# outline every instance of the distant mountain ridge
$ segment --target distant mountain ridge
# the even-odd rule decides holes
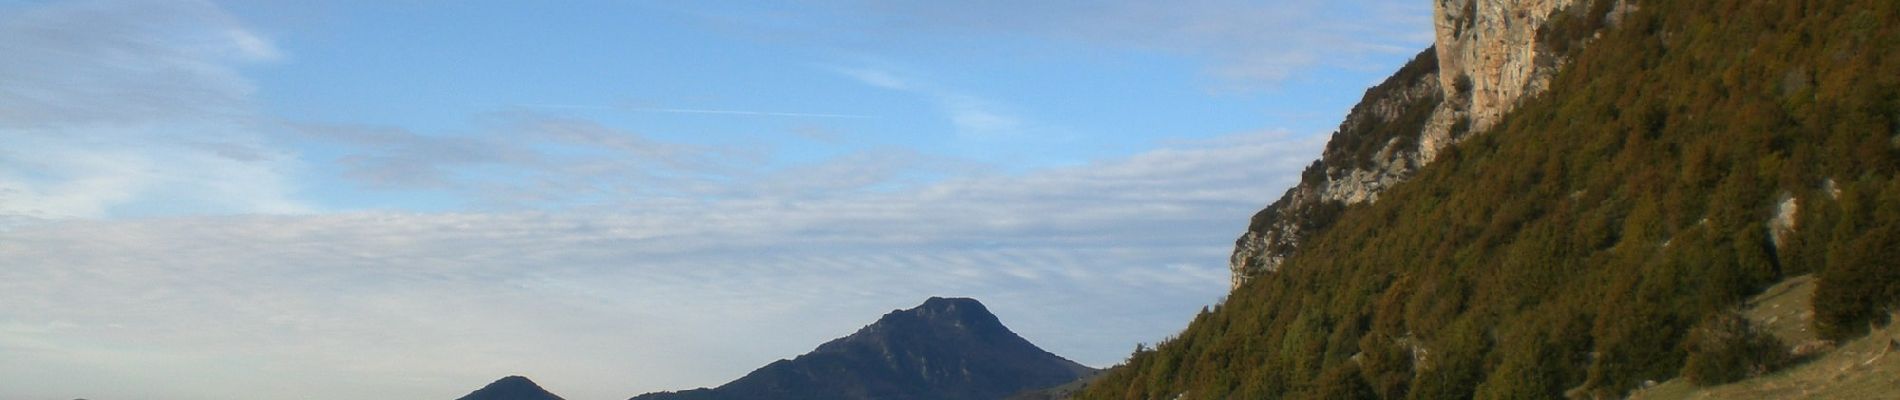
[[[564,400],[562,397],[552,394],[527,378],[520,376],[508,376],[491,383],[482,388],[460,398],[457,400]]]
[[[878,399],[883,400],[996,400],[1026,390],[1062,385],[1095,370],[1042,350],[1005,327],[984,305],[974,299],[932,297],[916,308],[892,311],[873,323],[848,336],[822,344],[813,351],[790,360],[779,360],[720,387],[644,394],[633,400],[820,400]]]

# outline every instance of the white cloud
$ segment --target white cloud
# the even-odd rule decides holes
[[[1013,133],[1023,125],[1018,118],[1004,113],[989,101],[969,95],[947,94],[938,94],[938,100],[959,133],[971,136],[1005,135]]]
[[[0,393],[36,397],[248,399],[293,392],[328,398],[394,399],[454,396],[503,374],[524,373],[572,398],[611,398],[645,391],[713,385],[849,332],[892,308],[910,307],[931,295],[970,295],[985,301],[1016,331],[1057,353],[1097,366],[1117,362],[1134,343],[1173,333],[1200,306],[1224,293],[1226,245],[1263,200],[1287,185],[1321,145],[1316,140],[1261,133],[1178,145],[1127,159],[1017,176],[969,177],[904,189],[812,197],[761,195],[710,201],[649,199],[561,213],[359,213],[301,216],[234,216],[102,221],[14,221],[0,238],[0,333]],[[796,174],[817,187],[858,187],[851,179],[899,159],[868,154]],[[771,189],[759,193],[798,193],[797,189]]]
[[[893,90],[911,90],[911,85],[907,80],[900,78],[889,72],[881,70],[865,68],[832,68],[832,70],[871,86]]]
[[[296,124],[286,127],[310,146],[333,148],[342,155],[328,160],[310,160],[339,168],[336,173],[348,181],[375,190],[445,190],[495,208],[548,208],[620,202],[624,198],[686,198],[730,194],[735,180],[756,175],[766,157],[764,149],[698,145],[655,140],[639,133],[610,127],[587,120],[548,117],[534,114],[509,113],[487,117],[480,131],[462,133],[422,133],[396,128],[331,124]]]
[[[190,1],[138,1],[130,2],[69,2],[10,8],[0,15],[0,46],[9,56],[0,60],[0,139],[9,145],[0,151],[0,214],[39,217],[91,217],[120,214],[172,214],[210,209],[243,212],[295,212],[306,208],[290,197],[295,188],[282,177],[296,167],[288,155],[263,150],[265,139],[253,125],[248,97],[253,87],[235,70],[238,64],[281,56],[267,40],[246,30],[212,4]]]
[[[233,151],[250,151],[245,145],[232,143],[215,144],[244,150],[220,150],[188,145],[166,143],[155,137],[123,137],[121,142],[101,143],[57,134],[71,131],[30,131],[10,138],[16,150],[0,151],[0,202],[0,214],[40,217],[84,217],[117,214],[171,215],[216,211],[283,213],[304,211],[306,207],[289,197],[293,186],[283,177],[289,173],[276,155],[246,156]],[[271,157],[251,160],[245,157]]]
[[[225,31],[232,43],[247,59],[262,61],[273,61],[281,59],[283,55],[270,41],[249,31],[241,29],[229,29]]]
[[[252,87],[232,66],[257,55],[277,53],[266,40],[245,30],[215,6],[199,1],[78,1],[12,8],[0,15],[0,46],[10,54],[0,66],[0,127],[66,127],[82,124],[130,125],[173,122],[180,119],[242,115]]]
[[[854,68],[835,67],[828,69],[870,86],[886,89],[913,93],[924,97],[935,104],[959,135],[977,138],[1007,136],[1021,134],[1024,123],[995,102],[953,89],[902,76],[886,70],[860,67]]]

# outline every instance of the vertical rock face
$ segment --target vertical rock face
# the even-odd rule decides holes
[[[1549,54],[1538,46],[1538,32],[1555,12],[1572,4],[1576,0],[1436,0],[1434,12],[1436,46],[1443,74],[1439,77],[1448,97],[1458,96],[1460,88],[1469,90],[1465,106],[1474,131],[1486,130],[1524,97],[1542,92],[1555,68],[1557,55]],[[1469,81],[1466,89],[1461,81]]]
[[[1572,8],[1583,0],[1434,0],[1435,44],[1386,81],[1368,91],[1330,140],[1323,156],[1304,172],[1301,183],[1253,217],[1248,230],[1238,239],[1230,263],[1233,287],[1238,287],[1254,276],[1278,270],[1280,264],[1306,237],[1330,225],[1333,214],[1348,205],[1375,201],[1384,189],[1410,178],[1416,169],[1433,161],[1442,149],[1463,139],[1467,133],[1485,131],[1525,98],[1542,92],[1565,57],[1540,44],[1541,29],[1559,12]]]

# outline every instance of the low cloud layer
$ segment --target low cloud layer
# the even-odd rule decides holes
[[[524,372],[574,397],[591,398],[710,385],[847,333],[889,309],[910,307],[931,295],[973,296],[985,301],[1014,329],[1053,351],[1099,367],[1117,362],[1136,341],[1156,341],[1225,291],[1225,244],[1272,188],[1285,186],[1320,143],[1277,135],[1244,135],[1149,152],[1129,159],[1024,175],[954,180],[907,190],[818,199],[636,202],[605,209],[541,213],[351,213],[307,216],[241,216],[29,223],[0,232],[0,257],[12,261],[0,274],[0,376],[27,395],[231,399],[284,390],[358,398],[441,397],[499,375]],[[72,376],[110,376],[119,387],[96,387]]]
[[[511,109],[477,117],[470,132],[430,132],[338,122],[287,121],[260,111],[244,67],[294,59],[215,5],[198,1],[74,1],[0,6],[0,104],[0,278],[0,397],[185,399],[332,398],[375,399],[451,398],[499,376],[524,373],[569,398],[618,398],[647,391],[715,385],[776,359],[790,357],[929,296],[971,296],[983,301],[1013,329],[1053,352],[1099,367],[1120,361],[1135,344],[1172,335],[1200,308],[1226,292],[1228,246],[1250,215],[1291,183],[1324,144],[1315,136],[1271,132],[1172,143],[1131,156],[1020,173],[888,144],[859,146],[817,127],[795,133],[828,146],[817,159],[785,163],[768,147],[683,143],[590,120]],[[1048,3],[1014,19],[950,18],[902,29],[974,29],[1146,46],[1207,42],[1186,52],[1234,55],[1215,64],[1270,78],[1302,65],[1308,47],[1228,48],[1269,28],[1238,24],[1198,5],[1158,14],[1141,6],[1072,15],[1071,5]],[[995,135],[1033,120],[988,101],[877,70],[838,71],[869,85],[925,96],[965,135]],[[704,109],[627,109],[632,112],[813,119],[862,119],[862,115]],[[958,11],[911,2],[862,8],[890,22]],[[351,207],[388,197],[454,204],[437,208]],[[1236,17],[1282,11],[1243,7]]]

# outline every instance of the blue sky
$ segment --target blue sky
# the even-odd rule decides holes
[[[1097,367],[1117,363],[1135,343],[1160,340],[1226,292],[1225,255],[1249,215],[1291,185],[1359,94],[1429,43],[1429,3],[1404,1],[991,2],[456,2],[416,1],[0,1],[0,153],[0,289],[0,397],[26,399],[452,398],[505,374],[526,374],[568,398],[622,398],[643,392],[715,385],[850,332],[884,312],[940,295],[977,297],[1015,330],[1051,351]]]

